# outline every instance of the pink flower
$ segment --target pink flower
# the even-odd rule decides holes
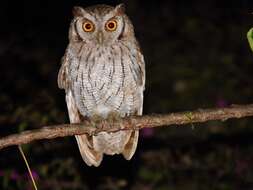
[[[150,138],[154,136],[154,129],[152,128],[145,128],[141,130],[141,136],[144,138]]]
[[[228,106],[228,102],[222,98],[218,98],[216,102],[216,106],[220,108],[223,108]]]
[[[16,180],[20,179],[20,175],[14,170],[14,172],[13,170],[10,177],[12,180]]]
[[[37,172],[33,170],[31,171],[32,173],[32,175],[35,180],[39,178],[39,176]],[[26,172],[25,175],[27,178],[30,178],[30,176],[28,172]]]

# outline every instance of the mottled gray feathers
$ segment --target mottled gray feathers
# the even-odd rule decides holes
[[[85,9],[78,7],[74,8],[73,13],[75,17],[70,26],[69,35],[70,41],[63,58],[61,67],[58,76],[58,87],[66,90],[66,100],[70,121],[72,123],[78,123],[82,121],[82,118],[87,117],[91,118],[95,116],[99,116],[106,119],[111,113],[123,117],[137,114],[142,115],[143,95],[145,80],[145,68],[143,56],[134,35],[134,31],[131,22],[124,13],[124,6],[120,5],[113,7],[105,5],[96,5]],[[96,136],[89,137],[86,135],[76,136],[77,141],[80,152],[83,159],[90,167],[92,165],[97,166],[102,162],[103,154],[113,155],[122,153],[126,159],[130,160],[136,149],[138,139],[139,131],[121,131],[114,133],[101,132]],[[111,16],[115,16],[117,27],[114,31],[109,32],[104,29],[107,19],[111,20]],[[88,33],[82,30],[82,25],[86,18],[93,22],[95,29],[93,32]],[[102,43],[98,43],[97,38],[99,34],[100,39],[102,34]]]

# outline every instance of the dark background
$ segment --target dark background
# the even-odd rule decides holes
[[[224,1],[212,0],[195,0],[191,1],[165,0],[150,1],[146,0],[124,1],[127,13],[132,20],[135,27],[135,31],[145,56],[147,77],[144,107],[144,114],[173,112],[200,108],[215,107],[225,107],[231,104],[245,104],[253,102],[253,75],[253,55],[249,48],[246,36],[247,31],[253,26],[253,0]],[[132,161],[125,161],[122,156],[106,156],[99,168],[87,167],[82,160],[73,137],[69,137],[36,142],[23,146],[34,174],[40,190],[51,189],[59,190],[68,189],[94,189],[103,190],[107,189],[158,190],[194,190],[198,189],[203,190],[231,190],[235,189],[245,190],[253,188],[253,133],[252,118],[238,120],[234,119],[224,122],[211,122],[177,127],[161,128],[153,130],[142,130],[137,151]],[[73,6],[79,5],[84,7],[99,3],[115,5],[122,1],[66,1],[45,1],[34,0],[18,1],[2,0],[0,4],[0,113],[0,137],[16,132],[40,127],[46,125],[68,122],[67,110],[65,105],[64,92],[57,87],[57,74],[60,67],[60,60],[68,43],[68,29],[72,16],[71,11]],[[0,189],[8,190],[17,189],[32,189],[25,165],[16,147],[11,147],[0,151]]]

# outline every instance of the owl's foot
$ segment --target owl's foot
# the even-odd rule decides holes
[[[108,115],[107,120],[111,123],[113,123],[119,121],[121,117],[119,113],[115,112],[110,112]]]
[[[91,121],[95,123],[99,123],[105,119],[105,118],[102,117],[102,116],[95,114],[89,118],[90,120]]]
[[[88,119],[92,122],[92,126],[97,127],[95,128],[99,128],[103,130],[105,128],[105,124],[104,120],[105,120],[102,116],[98,115],[94,115]]]
[[[112,127],[114,124],[115,123],[116,123],[122,118],[119,113],[115,112],[110,112],[107,117],[107,118],[102,117],[102,116],[94,114],[93,116],[88,119],[93,123],[94,128],[95,127],[99,127],[101,130]],[[105,118],[107,121],[108,122],[105,122]]]

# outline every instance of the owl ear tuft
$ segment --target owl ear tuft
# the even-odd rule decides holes
[[[84,10],[83,8],[79,6],[75,6],[74,8],[73,6],[72,12],[74,17],[76,17],[83,16]]]
[[[118,5],[115,7],[115,10],[116,14],[120,15],[125,13],[125,5],[123,3]]]

